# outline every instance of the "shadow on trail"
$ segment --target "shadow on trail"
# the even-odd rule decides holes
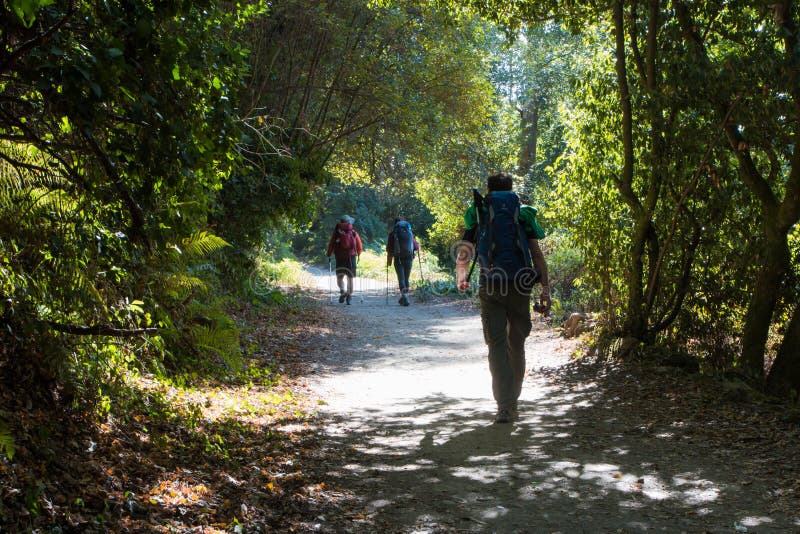
[[[453,360],[474,358],[484,350],[484,344],[480,330],[475,329],[475,311],[466,310],[454,312],[452,302],[438,303],[421,303],[409,307],[393,306],[366,310],[359,306],[341,306],[336,311],[343,316],[337,332],[317,334],[316,345],[310,340],[309,346],[317,346],[327,356],[318,362],[319,372],[340,374],[355,370],[362,370],[365,366],[374,367],[389,365],[408,367],[423,365],[452,364]],[[420,314],[420,308],[424,308],[424,316]],[[414,356],[406,356],[412,352]]]
[[[524,386],[536,390],[533,399],[520,404],[521,420],[511,426],[490,424],[492,413],[476,407],[486,405],[485,399],[453,398],[437,394],[399,402],[391,408],[369,408],[337,418],[328,424],[328,448],[337,458],[336,467],[327,473],[359,496],[371,526],[382,532],[538,532],[542,531],[591,532],[685,531],[692,532],[795,532],[799,526],[783,515],[769,513],[766,500],[743,474],[734,468],[716,473],[711,460],[716,446],[694,439],[690,426],[674,421],[663,410],[648,421],[649,414],[627,413],[636,400],[610,396],[606,386],[623,376],[599,376],[587,365],[562,370],[557,377],[537,375]]]

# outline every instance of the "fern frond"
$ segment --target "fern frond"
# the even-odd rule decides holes
[[[0,143],[0,152],[2,156],[0,160],[0,187],[11,189],[23,190],[32,187],[36,184],[48,185],[51,189],[64,183],[59,174],[51,171],[47,156],[30,144],[5,141]]]
[[[184,274],[173,274],[163,279],[163,290],[166,295],[175,299],[183,299],[192,292],[203,293],[207,292],[209,286],[201,279],[194,276],[188,276]]]
[[[214,353],[224,361],[228,367],[235,371],[239,370],[241,366],[241,355],[239,337],[239,330],[232,325],[228,325],[220,327],[216,325],[211,326],[201,325],[194,325],[190,330],[194,347]]]
[[[65,192],[58,190],[44,191],[40,190],[36,190],[32,192],[38,195],[34,202],[34,207],[37,212],[41,214],[45,214],[50,213],[55,215],[58,220],[65,220],[71,218],[73,213],[78,209],[78,204],[74,199],[69,197]]]
[[[230,245],[223,239],[209,232],[203,231],[199,231],[189,237],[183,239],[181,248],[184,255],[190,258],[195,258],[202,257]]]
[[[3,160],[0,164],[0,189],[11,190],[20,190],[25,188],[25,178],[23,173]]]

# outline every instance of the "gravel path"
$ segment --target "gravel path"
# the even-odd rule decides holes
[[[697,439],[678,421],[663,429],[647,423],[640,410],[610,396],[604,388],[601,371],[567,364],[577,346],[538,321],[526,345],[529,370],[520,401],[520,420],[512,425],[492,425],[494,407],[478,312],[470,302],[456,300],[420,302],[414,297],[410,307],[399,307],[393,294],[387,301],[385,287],[371,281],[372,288],[361,293],[351,306],[329,303],[344,326],[319,353],[310,385],[326,403],[321,412],[327,459],[326,479],[348,492],[360,509],[348,531],[360,532],[800,532],[800,513],[788,514],[774,507],[769,480],[747,473],[734,457],[720,453],[717,447]],[[314,272],[321,298],[327,298],[327,273]],[[326,530],[323,517],[317,528]]]

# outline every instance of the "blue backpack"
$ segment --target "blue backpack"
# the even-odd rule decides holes
[[[475,204],[478,222],[477,245],[477,260],[480,266],[480,285],[490,287],[495,290],[507,291],[510,282],[520,293],[529,294],[539,279],[539,274],[533,266],[524,226],[519,220],[521,202],[517,194],[511,191],[493,191],[483,197],[475,191]]]
[[[398,221],[395,225],[393,230],[394,240],[394,256],[402,259],[413,258],[414,256],[414,240],[410,222],[405,221]]]

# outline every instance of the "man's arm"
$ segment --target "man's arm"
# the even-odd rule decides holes
[[[470,284],[467,278],[467,267],[475,252],[475,247],[473,243],[469,241],[463,240],[457,243],[455,250],[456,252],[456,286],[461,291],[465,291],[469,288]]]
[[[467,277],[467,267],[474,256],[476,252],[476,248],[475,244],[476,240],[477,226],[465,230],[460,241],[456,245],[455,249],[456,255],[456,286],[459,290],[464,291],[469,288],[470,283]]]
[[[547,266],[544,255],[538,243],[538,239],[528,239],[528,243],[534,265],[537,270],[540,274],[540,282],[542,287],[542,291],[540,297],[545,312],[549,310],[552,304],[551,300]]]
[[[464,220],[466,228],[460,241],[455,245],[456,263],[456,286],[459,290],[464,291],[469,288],[470,284],[467,278],[467,266],[476,252],[475,248],[477,229],[477,212],[474,203],[465,211]]]

